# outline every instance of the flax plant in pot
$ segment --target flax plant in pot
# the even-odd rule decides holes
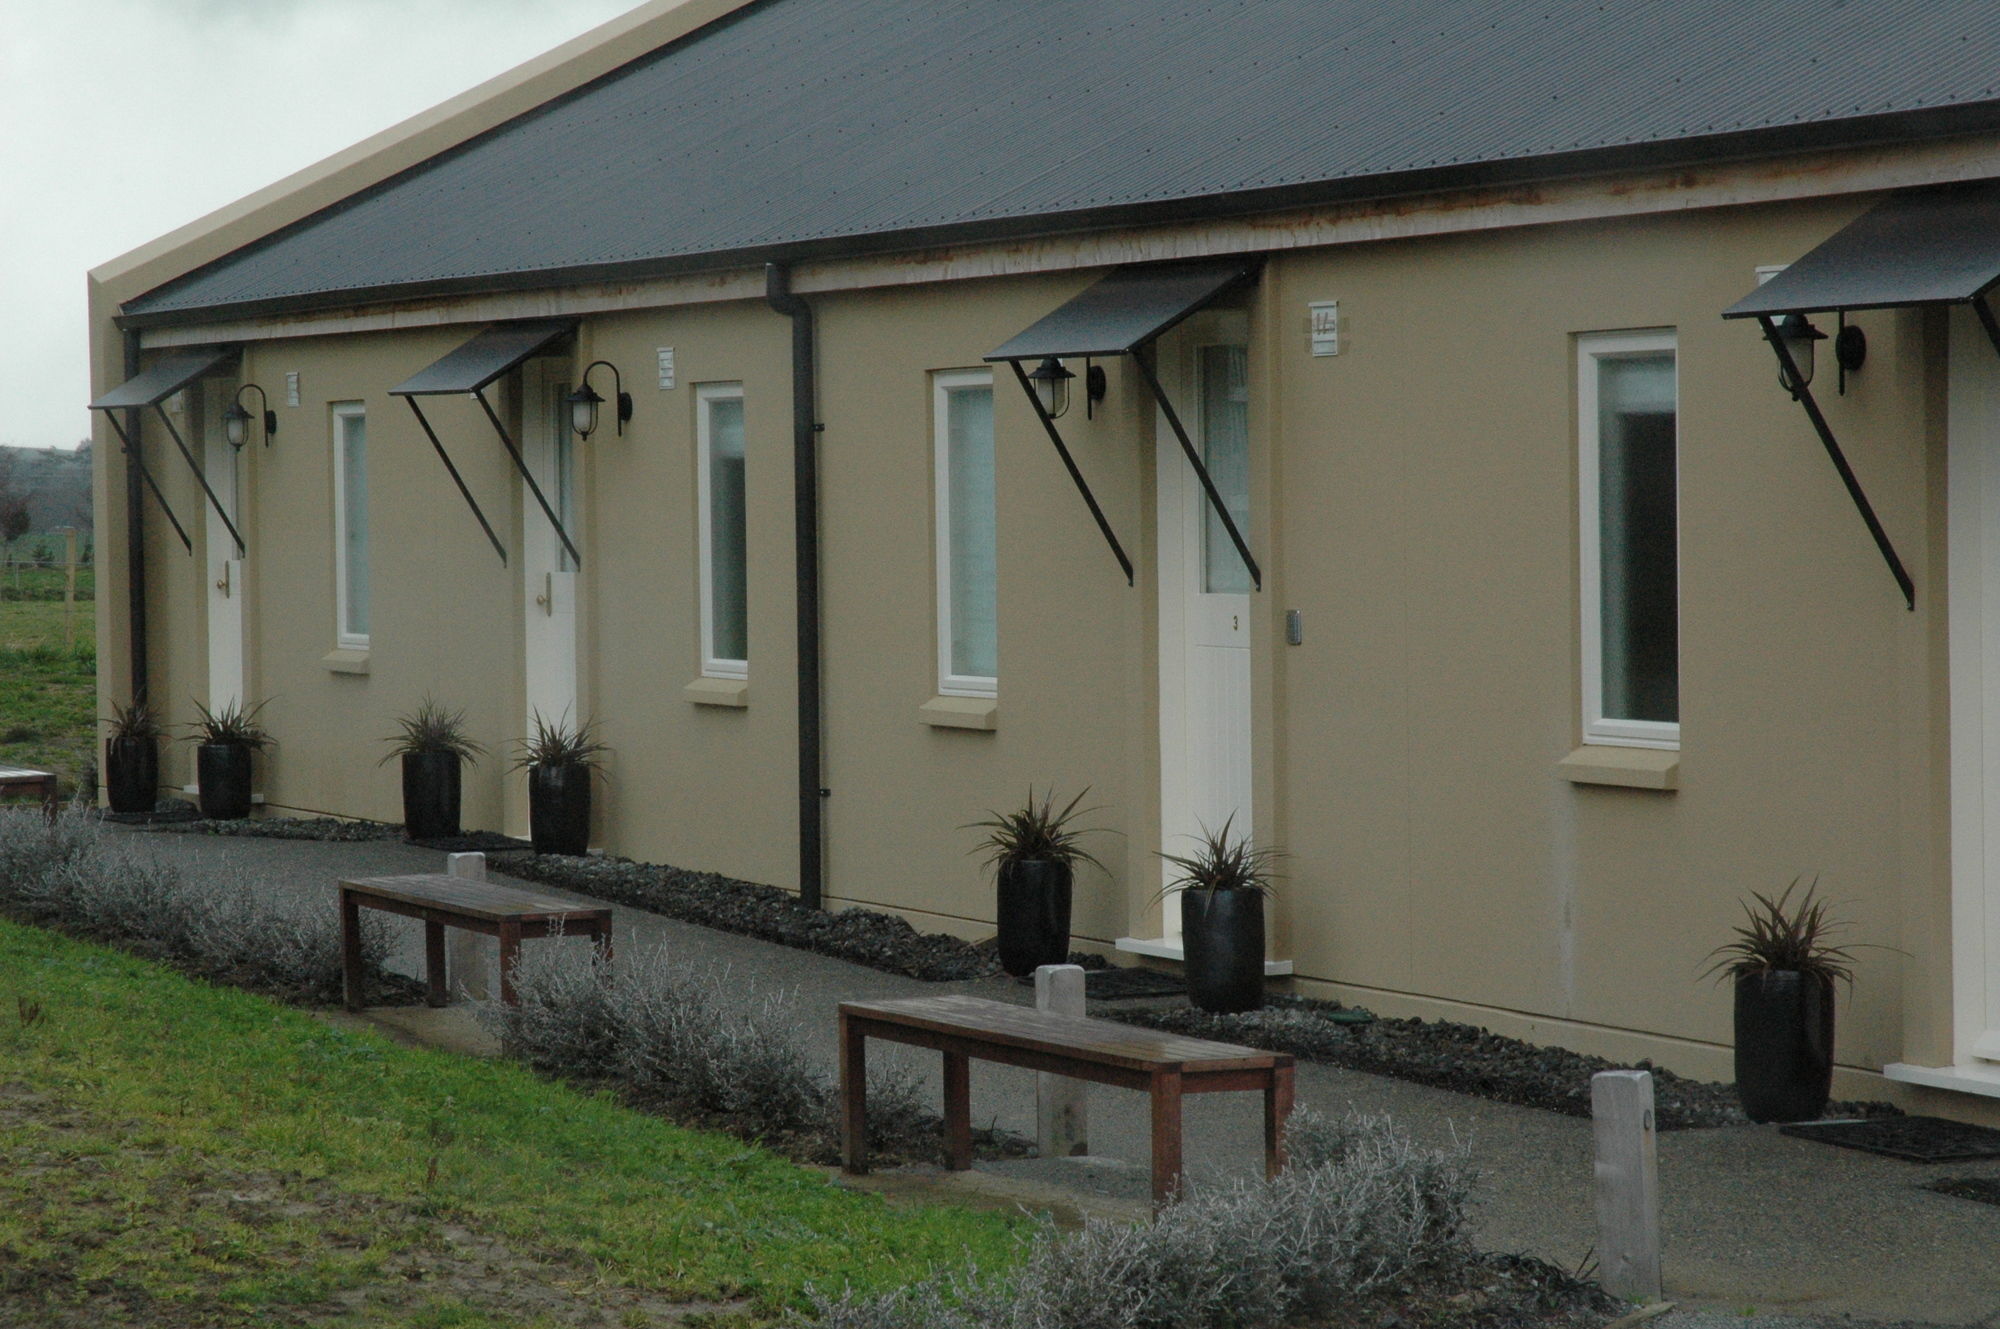
[[[109,810],[118,814],[147,814],[154,810],[159,783],[158,768],[158,741],[163,735],[163,728],[154,712],[140,700],[127,707],[112,703],[112,715],[104,721],[108,730],[104,745],[105,757],[104,768]]]
[[[1008,813],[990,812],[987,818],[959,828],[987,832],[971,852],[985,852],[987,865],[995,870],[998,955],[1004,972],[1017,976],[1030,973],[1041,965],[1065,963],[1068,957],[1074,870],[1079,862],[1102,866],[1078,841],[1092,829],[1073,827],[1073,820],[1096,809],[1077,810],[1089,787],[1057,811],[1052,787],[1037,801],[1031,785],[1023,808]]]
[[[1265,898],[1273,892],[1274,866],[1285,855],[1275,848],[1254,846],[1248,835],[1232,835],[1233,814],[1216,832],[1203,827],[1192,854],[1160,856],[1174,872],[1161,895],[1179,894],[1185,972],[1191,1002],[1200,1009],[1223,1014],[1261,1008],[1264,998]]]
[[[596,739],[593,722],[572,724],[566,716],[549,723],[538,711],[532,716],[534,733],[520,741],[513,769],[526,770],[529,788],[531,838],[536,853],[582,855],[587,852],[591,818],[592,794],[591,781],[609,747]]]
[[[204,817],[216,820],[239,819],[249,816],[252,804],[253,754],[273,742],[257,719],[266,702],[245,708],[241,702],[232,700],[212,710],[197,700],[194,704],[200,719],[189,726],[188,741],[197,743],[197,776],[199,809]]]
[[[428,694],[414,711],[396,719],[402,733],[384,739],[392,748],[379,764],[401,757],[402,797],[406,835],[411,841],[453,837],[460,833],[462,766],[486,751],[466,735],[464,710],[451,710]]]
[[[1830,918],[1825,904],[1814,898],[1816,881],[1809,883],[1795,906],[1791,902],[1802,881],[1795,878],[1776,899],[1754,892],[1744,906],[1748,925],[1737,928],[1737,939],[1714,949],[1707,973],[1734,980],[1735,1077],[1740,1104],[1753,1123],[1810,1120],[1821,1114],[1830,1095],[1835,1029],[1834,983],[1852,984],[1852,953],[1831,939],[1848,925]]]

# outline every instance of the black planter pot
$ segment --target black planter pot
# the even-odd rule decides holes
[[[447,752],[405,752],[401,758],[403,807],[406,833],[409,839],[419,840],[454,837],[460,834],[461,784],[461,760],[456,754]]]
[[[558,766],[533,765],[527,768],[529,794],[531,837],[535,852],[546,854],[582,855],[587,852],[591,817],[591,767],[580,765]]]
[[[1003,970],[1010,975],[1025,975],[1042,965],[1066,963],[1068,957],[1072,895],[1073,869],[1069,863],[1049,860],[1004,861],[996,872],[997,900],[998,953]]]
[[[253,749],[237,744],[204,743],[197,748],[197,767],[200,811],[205,818],[216,820],[240,819],[248,816],[251,808]]]
[[[1833,983],[1826,977],[1809,978],[1794,971],[1769,971],[1737,977],[1735,989],[1735,1079],[1741,1107],[1753,1122],[1788,1122],[1814,1119],[1821,1114],[1829,1098],[1833,1061],[1834,1029]]]
[[[1182,890],[1181,899],[1184,966],[1190,1000],[1198,1008],[1218,1014],[1258,1009],[1263,1005],[1265,944],[1263,894],[1257,891],[1209,891]]]
[[[112,737],[105,740],[105,776],[110,811],[121,814],[149,814],[155,806],[158,789],[158,752],[156,739],[137,737]]]

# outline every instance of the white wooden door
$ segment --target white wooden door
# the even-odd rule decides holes
[[[213,709],[244,702],[246,692],[245,625],[246,567],[228,530],[212,505],[202,498],[205,526],[207,646],[207,703]],[[235,383],[212,379],[202,385],[201,454],[205,476],[239,531],[243,531],[242,501],[244,457],[226,443],[221,415],[233,398]],[[257,446],[261,430],[253,427],[246,448]]]
[[[1162,414],[1157,432],[1160,553],[1160,654],[1163,851],[1186,855],[1202,831],[1252,832],[1249,634],[1251,576]],[[1227,311],[1198,316],[1159,345],[1162,383],[1246,540],[1252,538],[1249,473],[1247,319]],[[1169,898],[1163,913],[1163,936],[1175,938],[1180,930],[1178,902]]]
[[[580,720],[578,684],[578,570],[526,484],[521,488],[525,710],[522,733],[532,734],[533,718]],[[580,553],[584,547],[578,523],[576,436],[567,424],[570,365],[559,359],[532,360],[523,368],[522,457]]]

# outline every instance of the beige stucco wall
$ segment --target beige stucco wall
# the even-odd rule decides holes
[[[1919,586],[1909,614],[1802,414],[1779,389],[1753,327],[1718,319],[1764,264],[1794,259],[1867,204],[1856,200],[1688,213],[1327,248],[1275,257],[1250,296],[1258,551],[1267,579],[1252,608],[1258,825],[1291,853],[1274,931],[1303,988],[1722,1076],[1729,1034],[1727,992],[1697,978],[1705,953],[1729,934],[1742,894],[1817,874],[1864,940],[1910,952],[1864,951],[1840,1057],[1853,1066],[1949,1058],[1948,899],[1943,858],[1941,435],[1934,326],[1915,313],[1862,314],[1871,358],[1844,398],[1820,377],[1827,413]],[[820,349],[828,896],[899,910],[974,936],[988,929],[992,902],[962,825],[1042,784],[1091,789],[1107,871],[1080,880],[1075,931],[1089,941],[1156,931],[1157,742],[1152,406],[1122,362],[1094,422],[1073,410],[1064,432],[1139,570],[1128,588],[1005,368],[996,376],[1001,680],[996,730],[935,729],[918,715],[936,689],[930,372],[967,366],[1093,278],[1074,272],[815,295]],[[638,403],[624,438],[605,427],[584,446],[582,691],[612,748],[598,838],[613,851],[790,886],[797,880],[788,321],[747,300],[591,317],[575,354],[616,362]],[[394,820],[397,787],[378,740],[428,688],[467,708],[476,736],[497,749],[520,732],[522,589],[487,546],[392,386],[477,331],[476,325],[255,343],[245,370],[268,387],[299,371],[306,397],[254,459],[252,683],[282,744],[265,767],[267,794],[283,806]],[[1574,785],[1556,767],[1579,743],[1575,349],[1579,332],[1674,327],[1680,352],[1683,750],[1676,793]],[[682,690],[697,674],[694,385],[745,384],[751,529],[749,706],[692,705]],[[377,625],[368,676],[333,674],[321,659],[333,647],[328,402],[357,398],[368,402]],[[174,704],[203,687],[201,571],[152,523],[156,691]],[[518,487],[476,406],[437,399],[427,408],[471,486],[517,546]],[[518,794],[493,758],[467,773],[467,823],[500,825]],[[1341,301],[1341,355],[1307,354],[1306,302]],[[118,697],[122,604],[109,576],[102,617],[107,695]],[[658,346],[676,348],[678,387],[651,381]],[[1283,647],[1284,610],[1303,613],[1305,644]],[[108,568],[123,521],[102,519]],[[199,513],[181,467],[176,509]]]

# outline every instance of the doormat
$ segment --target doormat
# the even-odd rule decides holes
[[[1988,1177],[1958,1177],[1954,1178],[1941,1178],[1925,1184],[1922,1188],[1942,1194],[1993,1205],[2000,1205],[2000,1178]]]
[[[421,848],[453,853],[481,852],[486,853],[532,851],[532,841],[512,838],[494,832],[476,831],[457,836],[428,838],[408,841]]]
[[[2000,1131],[1934,1117],[1908,1116],[1854,1121],[1820,1122],[1781,1126],[1782,1134],[1920,1163],[1939,1163],[2000,1157]]]
[[[1179,996],[1185,994],[1185,980],[1175,975],[1141,968],[1098,967],[1087,969],[1085,975],[1085,995],[1090,1000],[1120,1000]],[[1024,986],[1033,986],[1034,974],[1016,976],[1015,981]]]

